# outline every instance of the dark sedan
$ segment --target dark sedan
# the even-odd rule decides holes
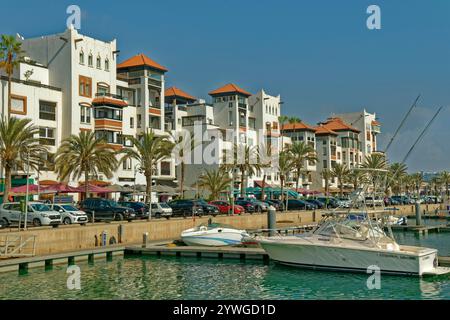
[[[302,200],[296,199],[290,199],[288,200],[288,204],[287,206],[288,210],[311,210],[315,209],[315,205],[310,204]]]
[[[236,199],[235,204],[242,206],[245,210],[245,212],[250,213],[254,213],[256,209],[253,203],[249,201],[245,200],[237,200]]]
[[[149,214],[148,206],[144,203],[142,202],[124,201],[120,201],[117,203],[121,206],[130,208],[134,210],[136,214],[136,218],[139,219],[147,219]]]

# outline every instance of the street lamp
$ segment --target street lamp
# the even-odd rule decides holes
[[[27,149],[27,163],[26,182],[26,189],[25,208],[25,215],[24,220],[25,218],[24,225],[24,230],[27,230],[28,211],[28,206],[29,188],[29,179],[30,169],[29,160],[30,156],[29,149]],[[20,226],[19,227],[20,229]]]
[[[133,200],[135,196],[136,198],[136,182],[137,168],[139,165],[139,163],[135,165],[134,168],[134,178],[133,193]]]

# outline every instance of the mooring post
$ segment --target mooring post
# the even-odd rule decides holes
[[[276,223],[276,210],[272,205],[269,207],[268,214],[268,221],[269,237],[273,237],[275,235]]]
[[[148,238],[149,234],[150,233],[147,232],[143,233],[143,242],[142,247],[145,248],[147,247],[148,243]]]
[[[122,241],[124,233],[124,227],[121,223],[118,227],[118,243],[122,243]]]
[[[420,203],[418,202],[416,202],[415,207],[416,221],[416,225],[418,226],[422,225],[421,216],[420,207]]]

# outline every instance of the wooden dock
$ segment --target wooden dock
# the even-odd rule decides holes
[[[223,259],[255,260],[259,260],[268,263],[269,261],[269,255],[261,248],[237,247],[212,247],[190,246],[169,246],[129,247],[125,248],[125,254],[144,255],[169,256],[184,257],[210,258]]]
[[[391,226],[391,229],[395,231],[411,231],[416,232],[420,234],[426,235],[430,232],[450,232],[450,228],[447,224],[444,224],[440,225],[432,225],[434,226],[426,225],[422,225],[418,226],[414,225],[409,225],[405,226],[399,225],[395,225]]]

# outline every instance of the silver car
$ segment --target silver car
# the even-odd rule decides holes
[[[67,225],[72,224],[79,224],[84,225],[88,222],[88,218],[85,212],[83,211],[78,210],[77,208],[70,204],[54,204],[52,207],[53,210],[59,212],[61,215],[61,219],[63,224]]]
[[[28,202],[27,225],[40,226],[49,226],[58,227],[59,224],[61,224],[61,215],[57,212],[53,211],[48,205],[38,202]],[[0,206],[0,220],[7,226],[18,225],[19,223],[23,224],[25,219],[25,215],[21,209],[21,203],[15,202],[10,203],[5,203]]]

